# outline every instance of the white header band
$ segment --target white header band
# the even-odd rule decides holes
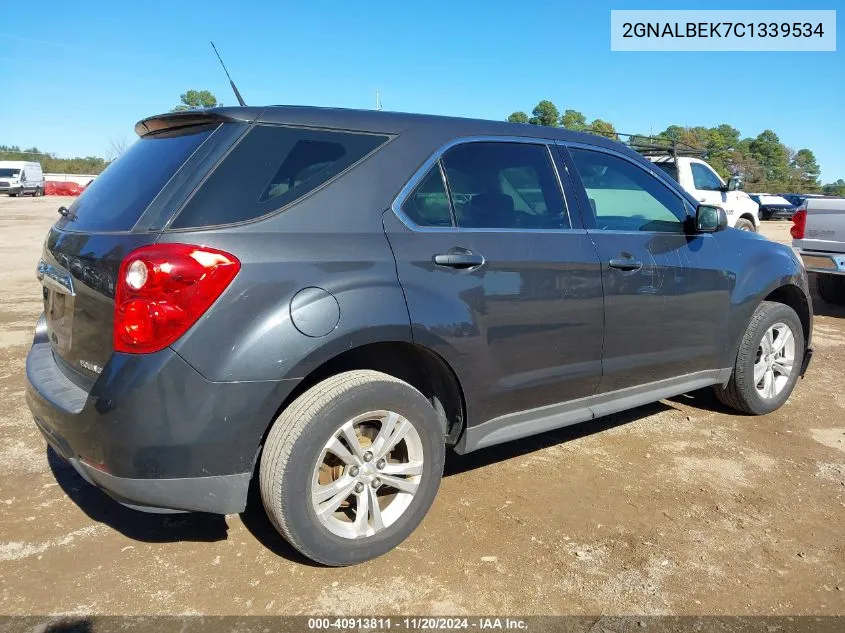
[[[611,10],[611,51],[836,51],[836,10],[738,10],[724,9],[720,10]]]

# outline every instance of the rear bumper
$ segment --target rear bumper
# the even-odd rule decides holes
[[[798,253],[801,258],[806,270],[810,272],[828,274],[845,274],[845,253],[831,253],[812,251],[806,251],[798,250]]]
[[[164,509],[198,511],[226,514],[243,511],[260,441],[281,402],[298,381],[209,382],[171,349],[148,355],[114,354],[89,392],[70,381],[58,366],[41,327],[38,331],[27,359],[27,401],[40,431],[52,448],[72,465],[82,477],[126,505],[149,511]]]

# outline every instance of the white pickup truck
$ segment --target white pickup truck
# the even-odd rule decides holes
[[[740,178],[734,177],[726,184],[709,164],[698,158],[683,156],[646,156],[654,164],[675,180],[687,191],[703,204],[719,206],[725,209],[729,226],[742,230],[756,232],[760,226],[759,213],[759,205],[746,193],[740,190],[742,182]]]
[[[794,214],[791,232],[793,239],[793,249],[800,255],[808,272],[816,273],[818,291],[821,298],[830,303],[841,305],[845,304],[845,198],[807,198]]]

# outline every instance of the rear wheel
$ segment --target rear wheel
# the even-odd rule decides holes
[[[715,390],[716,396],[723,404],[744,413],[759,415],[774,411],[784,404],[789,397],[799,376],[805,345],[802,325],[796,312],[787,305],[771,302],[763,302],[756,310],[742,339],[731,377],[726,387],[717,386]]]
[[[827,302],[836,305],[845,305],[845,276],[828,274],[816,274],[816,283],[818,292],[822,299]]]
[[[366,561],[389,551],[410,535],[426,514],[436,494],[442,474],[445,455],[444,439],[437,415],[428,400],[411,385],[380,372],[361,370],[342,373],[319,383],[296,399],[275,421],[266,441],[258,470],[262,502],[273,524],[291,545],[310,559],[333,567]]]
[[[736,221],[735,228],[739,230],[752,232],[756,232],[754,224],[749,219],[741,218]]]

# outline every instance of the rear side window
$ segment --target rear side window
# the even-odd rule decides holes
[[[83,194],[70,206],[68,215],[60,219],[56,226],[75,231],[130,231],[151,202],[185,162],[211,134],[217,125],[190,127],[141,138],[137,141],[86,188]]]
[[[322,185],[367,155],[388,140],[387,136],[370,134],[308,129],[279,126],[255,126],[234,149],[197,192],[172,224],[171,228],[200,227],[234,223],[255,219],[288,205]]]
[[[679,180],[677,165],[675,162],[667,162],[658,162],[652,163],[657,167],[661,169],[661,170],[675,181],[678,182]]]

